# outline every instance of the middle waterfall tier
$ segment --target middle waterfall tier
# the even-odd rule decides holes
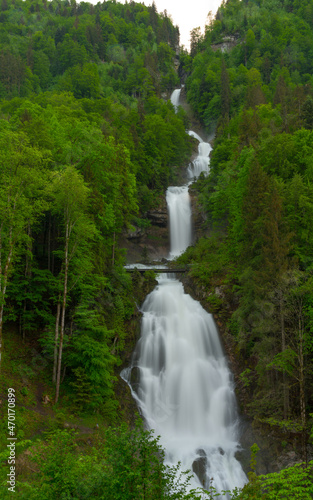
[[[174,258],[178,256],[190,246],[192,241],[192,231],[191,208],[190,197],[188,191],[188,185],[178,187],[170,187],[167,189],[166,198],[169,214],[170,226],[170,258]]]

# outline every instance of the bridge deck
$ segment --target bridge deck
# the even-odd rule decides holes
[[[135,267],[133,268],[126,268],[126,271],[130,272],[134,272],[136,270],[140,272],[141,273],[143,273],[147,271],[153,271],[158,274],[163,273],[183,273],[187,271],[187,269],[177,269],[161,268],[163,269],[155,268],[139,268]]]

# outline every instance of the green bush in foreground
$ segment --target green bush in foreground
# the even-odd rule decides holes
[[[34,462],[30,468],[34,471],[31,482],[17,482],[16,487],[17,498],[31,500],[66,500],[71,499],[80,500],[89,499],[112,500],[214,500],[248,500],[259,499],[266,500],[295,499],[304,500],[313,498],[313,483],[312,479],[313,461],[306,466],[299,464],[284,470],[264,476],[256,476],[254,469],[254,460],[257,449],[256,444],[252,449],[251,471],[249,475],[249,483],[242,489],[237,489],[232,492],[217,493],[212,485],[209,491],[200,489],[190,490],[191,471],[182,472],[179,465],[169,467],[164,464],[164,452],[159,443],[159,438],[155,438],[152,431],[144,430],[141,424],[130,430],[125,423],[117,428],[108,428],[94,440],[95,446],[88,448],[88,452],[82,450],[82,438],[72,431],[60,430],[53,433],[46,442],[40,442],[26,454]],[[7,499],[12,493],[8,491],[3,471],[1,490],[1,498]]]
[[[164,452],[152,432],[145,430],[138,424],[135,429],[130,429],[124,424],[117,428],[108,428],[102,437],[98,437],[97,445],[86,454],[79,450],[79,438],[75,433],[64,430],[59,430],[52,434],[47,443],[40,443],[32,457],[38,468],[38,472],[31,483],[17,483],[16,492],[19,498],[26,498],[30,500],[61,500],[74,499],[79,500],[88,499],[117,500],[198,499],[202,498],[202,492],[189,491],[190,476],[188,472],[180,472],[179,466],[168,467],[164,463]],[[5,494],[11,493],[6,490],[2,498],[6,498]],[[4,480],[2,486],[6,486]]]
[[[250,478],[250,482],[240,491],[233,494],[232,499],[245,500],[261,499],[264,500],[283,500],[287,499],[300,500],[309,500],[313,498],[313,461],[310,461],[308,465],[299,464],[276,473],[272,473],[261,476],[257,476],[253,473]]]

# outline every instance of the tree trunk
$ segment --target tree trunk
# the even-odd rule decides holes
[[[283,294],[281,290],[280,291],[279,303],[280,309],[281,332],[282,350],[282,352],[284,352],[286,348],[286,340],[285,325],[285,321],[283,307]],[[287,420],[289,411],[289,391],[287,385],[287,378],[286,373],[287,372],[283,371],[283,393],[284,415],[284,419]]]
[[[56,393],[55,402],[56,404],[59,398],[59,394],[61,375],[61,371],[62,355],[64,335],[65,320],[65,316],[67,295],[68,273],[69,263],[69,222],[67,219],[66,224],[65,242],[64,273],[64,285],[63,289],[62,312],[61,318],[60,337],[59,349],[58,358],[57,376],[56,385]]]
[[[28,235],[27,248],[25,266],[25,271],[24,275],[26,279],[27,279],[31,278],[32,270],[30,255],[32,254],[31,230],[30,224],[28,224],[27,235]],[[23,343],[25,340],[25,320],[27,309],[27,300],[25,297],[24,301],[23,312],[22,331],[22,335]]]
[[[302,430],[302,448],[303,458],[307,464],[307,456],[306,435],[306,418],[305,395],[305,388],[304,365],[304,355],[303,351],[304,335],[303,328],[302,315],[299,311],[299,379],[300,401],[300,407]]]
[[[58,302],[57,306],[57,310],[55,327],[55,331],[54,352],[54,356],[53,375],[53,383],[56,383],[57,366],[58,354],[58,348],[59,328],[59,327],[61,307],[60,296]]]
[[[49,216],[48,231],[47,251],[48,255],[48,270],[51,271],[51,212],[49,212]]]
[[[11,263],[13,252],[12,232],[12,228],[10,229],[9,246],[9,250],[4,269],[2,269],[2,242],[0,238],[0,373],[1,371],[2,361],[3,339],[3,317],[5,298],[8,279],[9,271]]]
[[[54,276],[55,259],[55,256],[53,251],[54,249],[54,243],[56,240],[56,236],[55,223],[53,219],[52,221],[52,240],[50,241],[50,245],[51,263],[51,272]]]

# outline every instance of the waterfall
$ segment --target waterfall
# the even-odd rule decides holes
[[[209,156],[212,149],[211,145],[203,140],[198,134],[191,130],[187,133],[199,141],[198,150],[198,155],[195,160],[191,162],[187,170],[187,175],[189,179],[198,178],[202,171],[206,176],[209,172],[209,165],[210,161]],[[176,111],[179,104],[181,89],[175,89],[172,94],[170,98],[171,101]]]
[[[191,130],[190,131],[189,129],[188,134],[196,139],[201,143],[203,142],[202,138],[195,132]]]
[[[180,96],[181,90],[182,89],[175,89],[172,94],[170,99],[175,109],[176,110],[177,110],[179,103]]]
[[[238,424],[234,391],[232,380],[221,346],[217,330],[211,315],[204,310],[201,305],[184,292],[182,284],[177,280],[161,276],[158,286],[146,299],[142,307],[143,316],[140,339],[134,352],[132,369],[137,373],[137,379],[134,385],[135,398],[148,425],[161,437],[160,442],[165,449],[168,462],[174,464],[181,460],[182,470],[189,469],[196,471],[198,479],[195,478],[193,486],[203,485],[208,489],[211,477],[218,491],[242,486],[247,481],[240,465],[234,455],[239,446],[236,440]]]
[[[199,177],[200,173],[203,172],[206,176],[209,172],[209,166],[210,160],[209,156],[212,149],[211,145],[208,143],[203,141],[199,135],[192,131],[187,132],[199,141],[198,150],[198,155],[195,160],[189,164],[189,166],[187,170],[187,174],[189,178]]]
[[[217,330],[212,316],[204,310],[200,304],[184,292],[183,285],[177,280],[163,274],[159,277],[157,286],[147,297],[142,306],[142,316],[141,336],[134,351],[131,366],[122,373],[123,378],[130,384],[133,395],[149,427],[155,430],[156,435],[160,435],[160,443],[165,449],[166,459],[169,464],[176,464],[180,460],[182,470],[191,469],[194,473],[192,487],[203,486],[208,489],[213,477],[213,486],[219,491],[241,487],[245,484],[247,480],[239,462],[235,459],[235,452],[239,449],[238,436],[238,419],[233,380],[224,355]],[[170,220],[171,251],[170,258],[177,256],[191,243],[191,212],[188,185],[180,187],[169,187],[166,195]]]
[[[166,199],[169,213],[170,227],[170,237],[171,245],[170,258],[178,257],[191,243],[192,238],[191,223],[191,208],[190,199],[188,191],[188,185],[180,187],[169,187],[166,194]]]

